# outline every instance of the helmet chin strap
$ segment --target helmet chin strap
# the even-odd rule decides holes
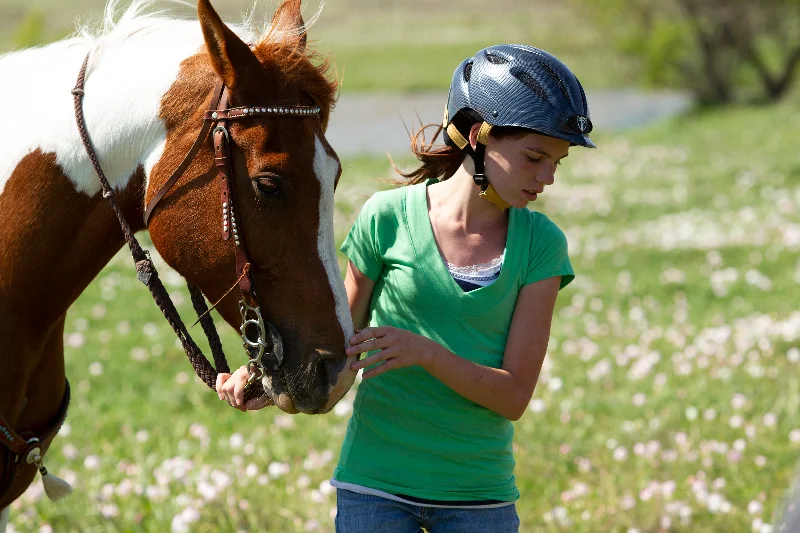
[[[448,135],[456,144],[461,150],[467,152],[473,159],[475,170],[473,177],[475,184],[480,187],[479,195],[503,211],[511,207],[511,205],[501,198],[492,185],[485,174],[485,151],[492,125],[484,121],[481,125],[477,138],[476,148],[473,150],[466,138],[460,132],[452,122],[446,126]]]
[[[490,183],[485,189],[481,189],[479,195],[487,200],[503,211],[504,211],[512,206],[502,199]]]

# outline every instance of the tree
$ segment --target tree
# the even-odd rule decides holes
[[[621,50],[639,60],[647,80],[657,85],[678,86],[691,90],[703,104],[724,104],[743,101],[774,101],[782,97],[790,88],[800,61],[800,0],[629,0],[576,0],[593,14]]]

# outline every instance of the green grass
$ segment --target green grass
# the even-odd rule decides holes
[[[800,173],[795,146],[800,130],[800,105],[788,104],[696,115],[623,136],[598,138],[598,151],[576,149],[535,208],[546,213],[567,232],[577,279],[559,296],[548,357],[530,409],[516,425],[515,446],[523,532],[688,532],[751,531],[758,520],[771,525],[785,490],[789,489],[800,449],[800,314]],[[339,449],[354,391],[349,392],[335,413],[319,417],[290,417],[270,409],[244,415],[226,406],[194,378],[168,327],[139,283],[126,253],[119,253],[69,312],[65,337],[67,369],[75,392],[66,431],[57,439],[46,461],[51,470],[74,481],[77,492],[61,505],[43,500],[39,482],[12,507],[12,523],[18,532],[36,530],[45,522],[58,532],[271,531],[331,531],[335,497],[327,486]],[[340,243],[365,200],[391,176],[385,159],[346,160],[336,200],[336,237]],[[229,357],[243,359],[234,332],[226,327],[222,335]],[[176,294],[184,295],[179,307],[187,318],[191,311],[179,281],[167,273]],[[181,530],[181,517],[200,519]]]
[[[463,0],[457,3],[410,0],[394,3],[365,0],[337,0],[326,3],[319,19],[309,32],[309,36],[323,51],[332,55],[344,92],[372,91],[447,90],[455,66],[484,46],[505,42],[514,42],[534,45],[550,51],[570,65],[585,86],[594,88],[630,85],[633,66],[614,52],[611,45],[578,8],[570,3],[541,0],[495,0],[491,5],[475,0]],[[85,21],[99,20],[105,2],[101,0],[78,0],[71,2],[48,0],[0,0],[0,52],[62,37],[73,31],[76,18]],[[226,20],[236,23],[251,4],[249,0],[214,2]],[[276,2],[261,2],[257,14],[267,21]],[[316,10],[318,2],[304,2],[307,19]],[[180,8],[177,12],[192,15],[194,11]]]

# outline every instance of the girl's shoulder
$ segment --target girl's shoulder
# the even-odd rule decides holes
[[[406,186],[400,186],[390,189],[376,192],[366,201],[362,207],[362,212],[371,217],[379,217],[388,216],[395,217],[405,210],[408,195],[412,192],[413,188],[420,185],[410,185]]]
[[[566,255],[568,248],[568,240],[563,230],[546,215],[540,212],[527,209],[519,209],[524,222],[517,225],[517,232],[516,237],[521,244],[522,249],[527,248],[527,255],[530,261],[538,260],[544,254]]]
[[[559,226],[546,215],[540,212],[525,208],[518,210],[521,214],[525,222],[525,227],[524,232],[532,236],[546,234],[544,235],[564,236],[564,233]]]

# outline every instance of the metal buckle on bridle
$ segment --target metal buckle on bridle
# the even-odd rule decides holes
[[[250,387],[256,380],[261,378],[266,372],[266,368],[264,362],[264,355],[269,354],[269,350],[270,346],[267,338],[267,327],[264,322],[260,310],[260,306],[252,307],[244,300],[240,300],[240,310],[242,317],[242,324],[240,328],[243,345],[250,356],[247,366],[250,376],[246,384],[246,388]],[[254,340],[248,337],[248,329],[249,325],[255,327],[257,336]],[[277,361],[276,368],[271,368],[275,371],[282,361]],[[254,318],[248,318],[249,315],[254,315]]]
[[[221,131],[224,135],[226,142],[230,143],[230,138],[229,133],[227,129],[224,125],[218,125],[213,129],[212,133],[212,137],[214,135],[219,131]]]

